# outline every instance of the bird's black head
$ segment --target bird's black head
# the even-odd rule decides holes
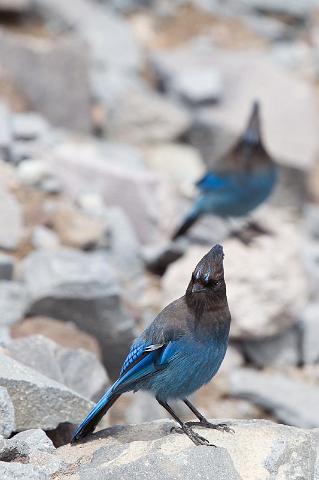
[[[206,305],[209,307],[218,307],[227,304],[226,293],[226,287],[224,277],[223,261],[224,255],[222,246],[216,244],[200,261],[193,272],[192,277],[187,289],[186,294],[187,303],[193,306]]]

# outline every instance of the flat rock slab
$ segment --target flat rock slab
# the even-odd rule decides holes
[[[95,479],[112,480],[133,478],[171,480],[201,479],[206,480],[264,480],[272,478],[279,478],[280,472],[285,472],[282,478],[289,479],[297,478],[307,480],[314,478],[316,447],[312,433],[294,428],[275,424],[265,421],[252,420],[230,422],[235,431],[234,435],[211,430],[201,429],[200,433],[218,447],[195,447],[185,435],[169,433],[174,423],[163,421],[133,426],[117,427],[100,432],[84,443],[72,446],[68,445],[57,449],[57,456],[70,465],[67,469],[56,476],[56,480],[68,479],[72,473],[76,479],[84,480]],[[293,476],[298,472],[298,477]]]
[[[304,428],[313,428],[319,426],[319,415],[317,406],[319,402],[319,390],[317,386],[305,381],[294,378],[289,378],[287,375],[273,372],[265,373],[251,369],[240,369],[233,372],[230,376],[230,393],[237,397],[246,399],[265,409],[271,413],[282,422]]]
[[[47,430],[56,428],[60,423],[65,422],[77,424],[84,418],[92,406],[92,403],[61,384],[52,380],[5,355],[0,354],[0,386],[5,387],[7,389],[15,409],[17,431],[35,428],[40,428]]]

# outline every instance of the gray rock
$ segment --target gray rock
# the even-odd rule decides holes
[[[124,155],[122,149],[114,148],[108,150],[110,156],[106,156],[96,143],[88,142],[70,142],[60,143],[56,148],[51,150],[51,154],[48,160],[50,170],[61,182],[66,193],[76,200],[83,194],[92,193],[92,187],[94,183],[94,194],[100,194],[106,205],[120,207],[125,211],[131,222],[140,241],[144,243],[152,241],[158,234],[157,225],[161,216],[161,208],[162,202],[159,193],[161,183],[158,177],[145,169],[138,167],[138,158],[133,154],[133,163],[138,168],[127,168],[128,156]],[[87,178],[91,179],[89,184]]]
[[[0,227],[0,248],[7,250],[15,250],[23,238],[24,233],[21,207],[14,196],[3,186],[0,189],[0,212],[2,220]]]
[[[65,385],[86,398],[92,398],[103,390],[106,386],[108,382],[108,378],[104,368],[94,354],[83,349],[68,349],[60,346],[51,340],[41,335],[33,335],[13,340],[6,345],[6,348],[14,359],[35,370]]]
[[[108,113],[108,125],[107,131],[110,138],[116,141],[138,144],[171,141],[181,136],[189,128],[191,120],[189,113],[182,107],[166,99],[165,97],[155,93],[145,87],[144,89],[136,89],[125,92],[118,100],[117,104],[112,107]]]
[[[1,31],[0,38],[0,58],[6,60],[0,63],[2,69],[18,90],[24,96],[31,107],[40,112],[54,124],[60,126],[76,130],[90,131],[90,119],[89,108],[90,104],[87,49],[85,44],[71,35],[52,38],[25,37]]]
[[[46,472],[42,469],[34,465],[12,462],[13,463],[4,462],[0,462],[0,477],[6,480],[50,480],[50,476],[49,472]]]
[[[5,254],[0,254],[0,280],[12,280],[13,278],[15,266],[15,259],[13,256]]]
[[[276,478],[284,471],[289,479],[313,479],[316,456],[316,447],[314,436],[310,432],[261,420],[252,420],[248,421],[230,421],[236,433],[232,435],[202,428],[199,432],[218,448],[195,447],[185,435],[171,434],[172,422],[164,421],[132,426],[115,427],[99,434],[89,442],[78,447],[63,446],[57,450],[57,456],[67,462],[71,463],[72,473],[82,480],[97,479],[106,479],[147,478],[177,480],[199,478],[205,480],[222,480],[241,479],[250,480]],[[64,479],[63,471],[57,475],[57,480]]]
[[[73,322],[81,329],[95,336],[99,340],[103,354],[103,359],[111,376],[117,375],[123,359],[134,336],[134,322],[123,309],[120,298],[120,289],[108,264],[100,262],[100,257],[70,249],[62,249],[57,251],[40,251],[30,254],[23,262],[23,277],[31,297],[30,313],[34,315],[45,315],[50,317]]]
[[[6,438],[10,437],[11,433],[15,430],[15,416],[14,407],[6,388],[0,387],[0,435]]]
[[[4,355],[0,355],[1,359],[0,364],[0,385],[7,389],[13,403],[15,411],[16,430],[18,431],[35,428],[40,428],[49,430],[56,428],[61,422],[79,423],[92,407],[92,403],[61,384],[50,379],[9,357]]]
[[[0,449],[0,461],[6,461],[8,462],[23,458],[28,459],[36,452],[42,452],[51,453],[55,451],[55,448],[52,442],[47,436],[43,430],[39,429],[32,429],[19,433],[10,439],[6,441],[4,446]]]
[[[10,326],[22,320],[24,316],[28,309],[29,299],[25,287],[21,283],[9,281],[2,281],[0,284],[0,324],[3,326]]]
[[[264,408],[281,421],[287,424],[305,428],[313,428],[319,426],[319,417],[316,406],[319,400],[319,390],[316,385],[311,384],[295,378],[290,378],[283,374],[277,373],[264,373],[250,369],[240,369],[230,374],[230,393],[234,396],[246,399]]]
[[[12,158],[12,147],[13,143],[12,128],[12,119],[8,107],[4,104],[0,102],[0,122],[2,127],[0,131],[0,158],[5,161],[10,161]]]
[[[318,343],[319,327],[319,303],[310,303],[307,307],[300,315],[300,326],[302,330],[302,362],[306,364],[319,363],[319,347]]]
[[[32,244],[35,249],[56,249],[61,246],[59,238],[57,234],[53,230],[41,225],[37,225],[32,232],[32,239],[31,237]]]
[[[140,246],[138,239],[129,219],[122,208],[114,207],[106,210],[105,217],[108,226],[107,237],[107,247],[103,256],[105,261],[114,267],[114,270],[120,279],[127,281],[143,273],[143,264]]]
[[[259,340],[245,341],[241,342],[241,346],[246,357],[255,365],[259,367],[275,366],[279,367],[289,365],[299,365],[302,359],[301,344],[301,332],[298,326],[293,326],[277,335],[270,337],[266,337]]]
[[[194,106],[202,104],[215,102],[221,99],[223,92],[223,83],[221,73],[212,60],[214,58],[211,49],[211,45],[208,46],[211,57],[209,63],[207,60],[207,42],[194,41],[184,47],[154,54],[151,58],[151,62],[157,75],[160,85],[173,96],[182,100],[186,103]]]
[[[214,63],[221,72],[224,79],[224,96],[229,100],[213,106],[202,107],[197,115],[195,124],[196,128],[197,144],[208,163],[227,150],[235,137],[241,133],[247,119],[252,102],[257,99],[261,102],[263,133],[266,145],[274,157],[283,164],[301,168],[307,171],[315,158],[318,147],[318,138],[316,133],[318,129],[318,114],[314,100],[315,93],[310,83],[304,81],[278,65],[272,58],[270,54],[262,54],[258,51],[235,52],[216,50],[210,51],[214,58]],[[286,91],[291,91],[294,102],[282,103]],[[202,143],[198,142],[202,136]],[[245,72],[249,72],[248,78]],[[294,114],[298,109],[298,115]]]

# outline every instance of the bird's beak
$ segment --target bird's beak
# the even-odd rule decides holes
[[[192,287],[192,293],[197,293],[204,292],[205,290],[205,288],[199,283],[194,283]]]

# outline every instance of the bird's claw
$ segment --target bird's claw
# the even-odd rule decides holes
[[[234,434],[235,430],[230,427],[225,423],[214,424],[206,420],[201,420],[203,421],[195,422],[186,422],[186,425],[191,426],[196,426],[206,428],[213,429],[224,432]]]
[[[200,446],[200,445],[216,447],[216,445],[212,444],[205,438],[193,431],[193,430],[190,425],[184,424],[184,427],[172,427],[171,429],[171,433],[185,433],[196,446]]]

